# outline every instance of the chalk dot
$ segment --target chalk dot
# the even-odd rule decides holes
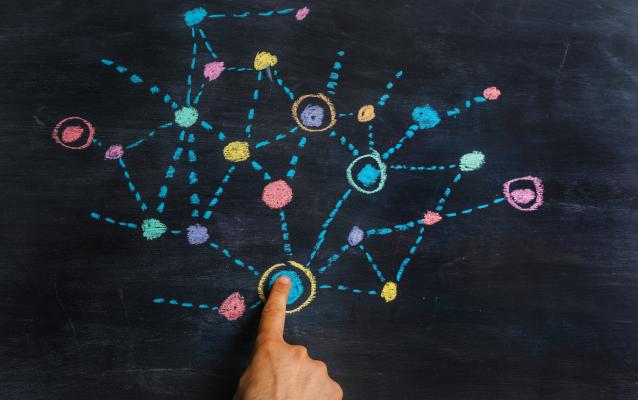
[[[412,114],[413,121],[417,123],[420,129],[429,129],[434,127],[439,124],[441,120],[438,112],[434,109],[428,104],[422,106],[414,107]]]
[[[281,276],[286,276],[290,278],[291,284],[291,290],[287,300],[289,306],[286,310],[287,314],[295,313],[306,307],[312,302],[316,295],[317,284],[314,276],[310,269],[299,263],[290,260],[284,263],[278,263],[268,268],[262,273],[257,286],[257,292],[259,300],[263,302],[267,302],[267,291],[269,291],[276,280]]]
[[[524,205],[529,203],[536,198],[536,194],[533,190],[529,189],[518,189],[511,192],[511,196],[513,200],[517,203],[521,205]]]
[[[277,180],[266,185],[263,191],[262,196],[262,200],[269,208],[274,209],[280,209],[284,207],[289,204],[292,200],[293,196],[293,192],[291,188],[285,181],[281,180]]]
[[[391,281],[387,281],[384,285],[382,289],[380,297],[381,296],[385,301],[386,302],[390,302],[396,299],[397,295],[397,283]]]
[[[84,128],[80,126],[76,125],[70,125],[72,126],[68,126],[63,130],[62,135],[62,141],[65,143],[69,143],[75,141],[81,137],[84,132]]]
[[[107,149],[105,153],[104,158],[108,160],[116,160],[121,158],[124,154],[124,149],[122,145],[120,144],[116,144],[112,145]]]
[[[275,66],[278,60],[276,56],[268,52],[263,51],[257,53],[254,60],[254,68],[259,71],[259,70],[263,70],[269,67]]]
[[[199,115],[197,109],[190,107],[183,107],[175,111],[175,121],[180,127],[187,128],[193,126],[197,122]]]
[[[58,122],[54,128],[52,134],[53,140],[58,144],[67,149],[74,150],[82,150],[90,146],[93,140],[95,133],[95,129],[90,122],[83,118],[74,116],[75,117],[68,117]],[[85,135],[86,140],[78,142],[79,139]]]
[[[359,182],[365,187],[368,188],[374,185],[378,182],[381,172],[371,164],[367,163],[359,172],[356,177]]]
[[[485,158],[484,154],[479,151],[474,151],[464,155],[460,158],[459,165],[460,170],[466,172],[473,171],[479,169],[483,166],[485,162]]]
[[[355,246],[359,244],[363,240],[364,236],[365,235],[363,230],[357,226],[354,226],[351,230],[348,236],[347,240],[349,245],[351,246]]]
[[[187,11],[184,15],[184,20],[187,26],[193,26],[201,22],[207,15],[207,10],[201,7],[200,7]]]
[[[187,239],[190,245],[197,245],[205,243],[209,238],[209,236],[207,228],[199,224],[188,226],[187,231]]]
[[[357,120],[360,122],[368,122],[374,119],[376,115],[375,114],[375,110],[373,105],[363,105],[358,111],[357,116]]]
[[[233,321],[239,319],[244,313],[246,309],[246,305],[244,297],[238,292],[234,292],[225,299],[219,307],[218,313],[223,316],[228,320]]]
[[[503,185],[503,193],[508,203],[517,210],[528,212],[537,210],[544,203],[544,190],[543,181],[539,178],[531,176],[527,176],[510,180]],[[533,189],[530,188],[520,187],[520,185],[528,185],[533,184]],[[514,190],[511,185],[516,183],[519,188]]]
[[[205,65],[204,70],[204,76],[210,81],[216,80],[221,74],[225,69],[224,62],[219,62],[215,61],[217,62],[212,62]]]
[[[428,211],[424,214],[423,221],[425,225],[433,225],[441,221],[442,220],[442,216],[438,213],[433,211]]]
[[[234,141],[224,146],[223,153],[224,157],[227,161],[234,162],[241,162],[247,160],[250,156],[250,151],[248,142],[238,141]]]
[[[290,270],[282,270],[284,271],[279,271],[273,274],[270,280],[269,279],[268,290],[271,289],[275,282],[280,276],[284,275],[289,277],[291,281],[291,289],[287,299],[287,303],[288,305],[292,304],[298,300],[302,295],[304,290],[302,281],[298,274],[294,271]]]
[[[307,7],[304,7],[297,10],[295,17],[298,21],[300,21],[306,18],[310,11],[311,10]]]
[[[148,240],[153,240],[158,238],[162,236],[167,230],[167,226],[158,220],[153,218],[151,218],[143,221],[141,225],[142,232],[144,237]]]
[[[322,125],[324,114],[324,109],[318,105],[310,104],[304,108],[300,116],[301,121],[303,125],[309,127],[314,128],[319,127]]]
[[[488,100],[492,100],[490,101],[496,100],[501,96],[501,92],[498,88],[493,86],[494,87],[489,87],[483,90],[483,97]]]

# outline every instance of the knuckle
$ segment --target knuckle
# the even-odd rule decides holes
[[[334,382],[333,388],[334,398],[339,400],[343,399],[343,395],[344,395],[343,391],[341,387],[338,383]]]
[[[263,313],[264,314],[268,316],[279,316],[283,314],[284,312],[280,306],[279,305],[272,302],[269,302],[264,306]]]
[[[322,373],[327,375],[328,373],[328,369],[326,363],[322,361],[315,361],[315,365],[317,369],[321,371]]]
[[[308,356],[308,352],[306,348],[307,347],[296,345],[292,347],[293,353],[299,358],[307,358]]]

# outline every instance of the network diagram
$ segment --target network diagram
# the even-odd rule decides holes
[[[375,118],[388,102],[395,86],[404,73],[401,69],[392,76],[375,102],[361,105],[356,112],[338,112],[334,103],[346,54],[344,50],[338,50],[324,88],[317,92],[297,95],[287,86],[276,66],[280,60],[268,51],[257,52],[250,66],[231,66],[215,51],[206,33],[206,24],[227,19],[259,18],[268,19],[292,17],[298,22],[306,19],[310,11],[308,7],[215,14],[201,7],[185,12],[184,22],[192,38],[192,55],[188,63],[184,98],[177,98],[114,60],[103,58],[99,62],[137,87],[158,98],[168,109],[170,119],[127,144],[106,144],[96,136],[96,129],[88,119],[75,116],[63,119],[53,128],[52,139],[66,150],[82,150],[93,146],[101,150],[105,161],[117,163],[140,216],[135,222],[124,221],[92,210],[88,216],[92,220],[138,232],[147,240],[167,239],[186,240],[191,245],[209,248],[231,268],[242,271],[256,281],[257,301],[249,305],[239,291],[231,293],[219,305],[164,296],[150,299],[154,304],[215,312],[231,321],[240,318],[247,310],[259,307],[265,300],[269,289],[279,276],[286,274],[292,281],[287,313],[295,313],[307,307],[320,291],[335,291],[377,298],[386,303],[397,299],[399,285],[408,270],[417,250],[423,245],[425,232],[433,225],[467,216],[501,204],[509,204],[516,210],[528,212],[537,210],[544,202],[542,180],[533,176],[514,178],[504,183],[498,196],[470,207],[454,211],[446,210],[448,199],[465,174],[479,170],[487,159],[482,152],[474,150],[461,155],[455,162],[438,165],[415,165],[394,163],[394,158],[419,133],[435,128],[447,118],[456,118],[464,112],[497,101],[502,94],[499,88],[490,85],[481,93],[448,110],[437,110],[429,104],[415,104],[411,114],[412,122],[392,146],[382,150],[375,142]],[[347,187],[319,227],[315,242],[307,248],[308,257],[300,259],[293,250],[293,242],[288,229],[286,209],[294,200],[294,184],[301,153],[315,135],[327,135],[352,156],[344,172]],[[215,213],[223,204],[223,193],[232,184],[234,173],[241,168],[252,170],[263,182],[261,200],[277,220],[280,228],[282,262],[269,266],[255,266],[234,254],[209,232],[209,225],[215,223]],[[343,234],[345,243],[333,254],[320,258],[320,251],[329,233],[335,235],[330,228],[345,203],[353,197],[379,195],[391,174],[407,173],[425,174],[450,172],[453,178],[432,206],[415,211],[414,219],[382,227],[353,227]],[[235,73],[256,78],[256,86],[250,95],[251,102],[246,114],[243,136],[227,135],[212,122],[201,118],[198,106],[206,88],[225,75]],[[176,144],[162,178],[162,183],[155,194],[141,194],[124,159],[135,154],[135,149],[156,137],[160,132],[173,132],[176,137]],[[265,137],[252,133],[264,82],[273,82],[290,102],[292,128],[282,133]],[[330,281],[329,272],[347,252],[360,253],[379,284],[374,288],[360,288]],[[199,182],[197,140],[211,140],[217,142],[228,169],[209,195]],[[414,240],[402,260],[394,269],[379,265],[366,244],[371,237],[414,234]],[[171,186],[176,182],[175,175],[184,171],[189,189],[190,220],[183,227],[168,226],[161,220],[171,198]],[[265,149],[286,141],[297,141],[283,176],[274,176],[258,161]],[[368,148],[358,148],[347,135],[338,132],[338,122],[354,118],[360,123]]]

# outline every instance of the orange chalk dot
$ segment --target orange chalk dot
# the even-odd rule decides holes
[[[274,209],[280,209],[284,207],[289,204],[292,200],[293,196],[293,192],[291,188],[285,181],[281,180],[277,180],[266,185],[263,191],[262,196],[262,200],[269,208]]]
[[[375,110],[373,105],[368,104],[361,107],[358,111],[357,116],[357,120],[360,122],[368,122],[374,119],[376,115],[375,114]]]

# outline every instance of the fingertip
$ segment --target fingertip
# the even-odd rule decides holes
[[[290,285],[291,281],[290,277],[286,275],[282,275],[275,281],[278,283],[282,285]]]

